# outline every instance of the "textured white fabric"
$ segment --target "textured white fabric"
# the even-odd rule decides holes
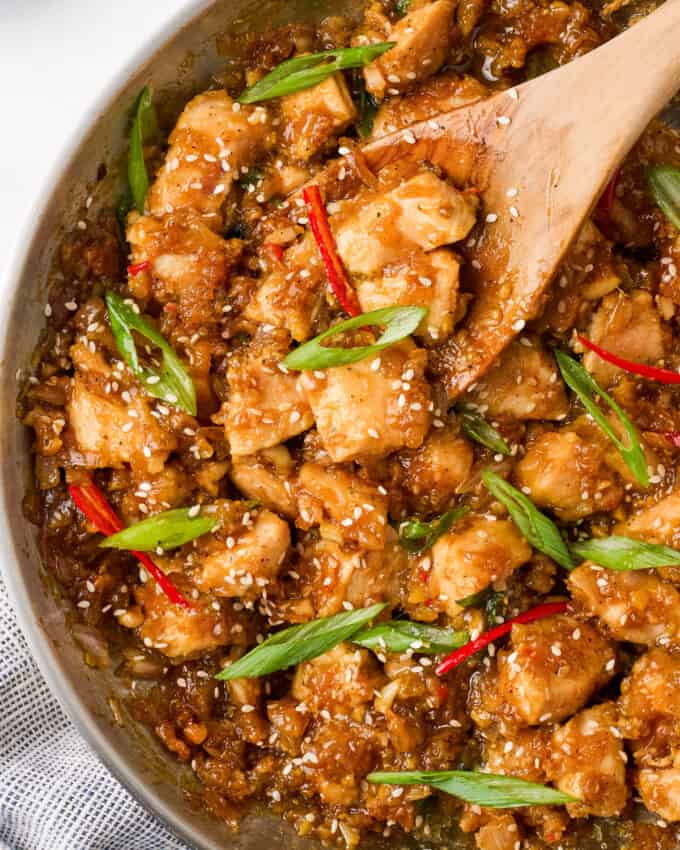
[[[90,750],[63,712],[41,676],[16,621],[0,573],[0,850],[188,850],[185,845],[172,835],[128,794]]]

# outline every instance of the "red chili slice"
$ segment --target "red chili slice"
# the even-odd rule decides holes
[[[674,446],[680,448],[680,432],[665,432],[664,435]]]
[[[498,639],[508,634],[511,630],[514,623],[527,623],[557,614],[564,613],[568,607],[568,602],[558,602],[556,603],[545,603],[508,620],[504,623],[489,630],[464,646],[454,651],[440,662],[435,671],[438,676],[443,676],[488,645]]]
[[[109,536],[122,530],[125,526],[109,504],[104,495],[94,482],[90,479],[86,485],[69,485],[69,492],[72,499],[78,508],[97,529],[103,536]],[[171,602],[189,609],[194,608],[191,604],[181,593],[146,553],[135,551],[131,553],[139,560],[156,582]]]
[[[628,360],[620,357],[595,344],[579,334],[578,339],[583,345],[595,353],[605,361],[622,369],[630,373],[665,384],[680,384],[680,373],[671,370],[654,367]]]
[[[268,242],[264,243],[263,247],[271,254],[275,261],[281,263],[283,260],[284,254],[283,250],[281,246],[275,243]]]
[[[150,267],[151,263],[148,259],[139,263],[135,264],[128,265],[127,270],[129,276],[134,276],[145,270]]]
[[[303,196],[308,206],[309,212],[309,221],[323,261],[325,266],[331,288],[336,298],[345,312],[351,317],[358,316],[361,312],[356,293],[349,282],[332,234],[321,195],[318,185],[310,185],[303,190]]]

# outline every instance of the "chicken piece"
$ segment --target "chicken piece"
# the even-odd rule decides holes
[[[676,731],[680,722],[680,655],[660,648],[655,648],[648,651],[636,661],[629,676],[622,683],[619,703],[622,719],[621,728],[625,737],[634,741],[640,741],[653,735],[658,726],[667,724]]]
[[[324,302],[324,295],[327,289],[327,278],[312,234],[308,231],[303,238],[285,251],[283,259],[259,284],[244,312],[246,318],[256,322],[270,324],[288,331],[294,340],[302,342],[310,338],[317,317]]]
[[[380,107],[375,117],[371,137],[378,138],[420,121],[426,120],[459,107],[469,105],[488,96],[489,90],[480,82],[473,77],[456,75],[451,73],[442,73],[418,86],[412,93],[398,97],[392,97]]]
[[[650,503],[636,510],[629,520],[618,525],[615,531],[617,533],[654,543],[664,544],[676,548],[680,548],[680,490],[672,493],[656,502]]]
[[[385,685],[387,680],[374,656],[367,650],[343,643],[317,658],[301,663],[296,669],[291,690],[292,697],[305,704],[306,709],[317,715],[324,708],[334,714],[345,714],[357,720],[363,719],[365,708],[373,699],[374,692]]]
[[[129,463],[135,473],[141,476],[160,473],[169,455],[177,446],[176,437],[162,426],[151,414],[151,401],[133,386],[128,391],[130,400],[126,402],[116,394],[107,395],[91,390],[80,370],[72,379],[66,410],[69,434],[82,458],[82,465],[92,468],[114,467],[119,468]]]
[[[236,456],[233,460],[230,472],[230,478],[243,495],[278,513],[290,518],[295,516],[296,508],[291,489],[291,484],[294,467],[294,463],[287,448],[282,445],[260,451],[255,455]]]
[[[548,302],[540,317],[536,321],[537,332],[567,335],[571,328],[581,323],[584,314],[591,313],[595,302],[617,289],[621,283],[621,276],[612,252],[612,243],[606,239],[589,218],[582,226],[561,265],[557,284],[548,296]]]
[[[132,264],[149,262],[151,266],[128,276],[130,291],[138,300],[152,297],[161,304],[173,303],[177,305],[178,320],[190,333],[204,325],[215,325],[222,316],[215,303],[220,295],[225,296],[229,269],[240,253],[240,244],[235,240],[228,242],[212,231],[198,215],[191,211],[185,210],[177,213],[158,217],[147,216],[139,217],[128,226],[127,237],[131,247]]]
[[[337,462],[349,461],[357,458],[384,455],[401,448],[417,448],[422,444],[430,424],[431,416],[430,387],[424,376],[427,354],[408,340],[382,351],[374,358],[368,358],[353,364],[314,372],[303,372],[299,379],[299,386],[311,408],[321,440],[332,461]]]
[[[322,803],[331,807],[340,806],[348,807],[360,803],[362,796],[362,786],[365,782],[365,776],[377,762],[384,748],[384,737],[379,731],[363,722],[354,722],[344,716],[327,720],[322,720],[315,723],[309,736],[303,741],[300,771],[304,775],[305,793],[317,793]]]
[[[354,284],[362,311],[367,312],[389,306],[423,306],[429,309],[414,335],[433,343],[446,339],[453,330],[456,314],[460,261],[452,251],[442,248],[429,253],[415,252],[409,255],[407,263],[389,266],[379,277],[359,279]]]
[[[414,82],[428,78],[437,72],[443,63],[451,42],[453,12],[456,4],[451,0],[435,0],[412,10],[386,31],[369,41],[391,41],[396,43],[393,48],[365,67],[363,71],[367,91],[381,101],[386,94],[395,94],[411,86]],[[356,43],[369,43],[368,36],[360,36]]]
[[[513,624],[510,647],[498,654],[497,671],[486,674],[480,685],[480,694],[472,713],[474,721],[483,728],[500,718],[512,725],[535,725],[562,720],[578,711],[614,674],[616,659],[614,646],[591,626],[566,615],[556,615],[526,625]]]
[[[538,342],[527,337],[513,341],[501,355],[495,366],[479,379],[472,390],[468,394],[468,398],[482,408],[487,416],[535,420],[564,418],[568,410],[568,402],[564,385],[553,357]]]
[[[477,203],[476,196],[465,195],[430,171],[424,171],[398,184],[396,188],[378,193],[368,193],[359,200],[346,203],[332,220],[338,251],[348,270],[355,275],[371,275],[381,271],[388,263],[403,258],[406,246],[415,245],[427,252],[464,239],[475,224]]]
[[[444,610],[451,618],[462,611],[457,602],[483,590],[495,582],[502,582],[531,557],[532,549],[510,520],[491,521],[482,516],[472,516],[457,523],[445,534],[438,539],[430,551],[421,560],[421,569],[429,572],[427,586],[433,610]]]
[[[660,769],[641,769],[636,776],[636,783],[644,804],[648,810],[656,814],[668,823],[680,821],[680,767]]]
[[[332,139],[349,127],[356,120],[357,112],[342,74],[337,73],[317,85],[281,98],[282,133],[284,142],[293,160],[306,161],[323,148]]]
[[[320,525],[322,537],[357,544],[364,549],[381,551],[385,545],[387,522],[387,500],[373,484],[346,470],[331,466],[325,467],[315,463],[305,463],[300,469],[297,481],[297,495],[299,515],[298,524],[304,528]]]
[[[302,595],[311,600],[315,619],[343,612],[350,606],[354,608],[363,608],[385,601],[393,607],[399,603],[399,573],[407,570],[407,555],[398,543],[397,536],[392,529],[388,529],[388,540],[384,550],[363,552],[347,550],[334,541],[322,538],[314,542],[304,550],[304,559],[309,566],[311,577],[303,586]]]
[[[235,611],[229,602],[218,601],[211,596],[192,593],[190,582],[176,577],[182,574],[171,574],[172,581],[191,601],[192,608],[188,609],[170,602],[151,578],[134,589],[135,600],[142,610],[144,619],[139,629],[139,635],[145,646],[154,648],[173,659],[198,656],[229,644],[242,644],[248,624],[244,613]]]
[[[551,755],[551,732],[548,726],[513,730],[510,738],[491,731],[485,736],[484,749],[485,770],[495,774],[501,774],[542,784],[546,782],[546,771]]]
[[[216,596],[238,597],[248,600],[257,599],[278,574],[291,544],[289,525],[269,510],[261,509],[243,527],[244,531],[237,537],[228,537],[226,543],[213,538],[203,551],[199,549],[194,561],[196,565],[191,571],[194,583],[202,592],[214,592]]]
[[[606,465],[603,451],[597,443],[589,442],[575,432],[566,430],[545,432],[527,444],[526,453],[516,466],[514,474],[518,486],[539,506],[549,508],[564,522],[573,522],[596,513],[614,510],[622,501],[625,491],[613,471]]]
[[[400,452],[396,460],[405,472],[402,483],[416,511],[421,513],[442,512],[450,503],[453,497],[462,490],[471,473],[474,459],[474,453],[471,445],[466,438],[449,427],[432,431],[420,448],[416,450]]]
[[[593,342],[623,358],[645,363],[655,363],[664,357],[667,333],[664,329],[661,318],[655,307],[652,294],[643,290],[635,290],[630,294],[619,292],[612,293],[604,298],[592,318],[586,335]],[[611,386],[622,373],[620,369],[606,362],[593,352],[587,352],[583,358],[583,365],[604,388]]]
[[[475,844],[478,850],[517,850],[518,846],[521,846],[520,833],[515,817],[510,812],[501,812],[486,808],[484,812],[484,822],[475,832]]]
[[[137,522],[148,514],[154,514],[169,509],[179,507],[188,501],[194,489],[193,483],[189,475],[177,464],[168,463],[158,474],[145,476],[136,480],[121,501],[121,515],[126,525]],[[140,490],[140,484],[145,486]]]
[[[636,661],[629,676],[622,682],[619,703],[621,714],[621,727],[624,737],[631,740],[638,769],[635,779],[646,807],[668,821],[680,820],[680,788],[678,784],[680,773],[680,655],[655,647]]]
[[[271,129],[271,121],[266,108],[259,106],[246,106],[234,102],[225,91],[207,91],[195,97],[185,106],[169,138],[168,152],[147,200],[147,205],[152,215],[159,216],[176,210],[189,208],[205,217],[212,228],[216,230],[222,225],[220,210],[231,188],[234,178],[240,174],[242,168],[251,164],[264,152]]]
[[[589,613],[598,617],[608,628],[610,633],[616,640],[649,645],[680,645],[680,594],[670,583],[662,581],[654,572],[622,571],[606,570],[586,562],[569,574],[568,584],[574,599]]]
[[[563,792],[577,798],[580,802],[567,805],[567,809],[572,817],[584,817],[590,815],[601,817],[613,817],[621,813],[628,800],[625,762],[627,757],[623,745],[622,736],[617,727],[618,714],[615,703],[608,702],[581,711],[567,723],[552,734],[551,758],[547,777]]]
[[[296,376],[279,367],[288,350],[287,334],[277,331],[270,333],[260,332],[245,346],[230,358],[227,373],[230,395],[213,421],[224,424],[232,455],[237,456],[250,455],[283,442],[312,427],[314,418],[308,404],[298,386]]]
[[[309,716],[307,712],[297,710],[297,703],[289,696],[282,699],[268,701],[266,706],[267,714],[273,730],[273,744],[291,756],[298,756],[300,752],[300,747],[306,730],[309,724]]]

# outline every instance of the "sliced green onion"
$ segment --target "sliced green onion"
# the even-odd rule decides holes
[[[147,86],[141,92],[133,108],[133,117],[129,141],[128,180],[135,206],[140,213],[144,214],[145,201],[149,186],[149,180],[144,155],[144,146],[157,132],[157,121],[155,109],[152,100],[152,89]]]
[[[299,664],[304,661],[320,656],[343,641],[349,640],[380,613],[387,606],[383,602],[363,609],[358,609],[319,619],[284,629],[274,634],[237,661],[217,674],[216,678],[223,680],[258,677]]]
[[[489,469],[485,469],[482,476],[485,485],[497,500],[503,503],[509,512],[512,519],[529,543],[536,549],[547,555],[567,569],[572,569],[575,565],[568,548],[557,526],[534,505],[526,495]]]
[[[241,104],[249,104],[287,95],[315,86],[339,71],[355,68],[363,67],[379,57],[394,46],[394,42],[383,42],[365,46],[342,48],[296,57],[283,62],[251,87],[245,90],[238,99]]]
[[[667,546],[645,542],[623,536],[611,536],[606,538],[585,540],[574,543],[570,546],[572,553],[582,560],[589,560],[608,569],[620,571],[661,568],[680,564],[680,552]]]
[[[176,405],[192,415],[196,415],[197,410],[195,389],[191,378],[178,356],[160,333],[134,310],[132,306],[117,295],[109,291],[105,296],[109,319],[116,344],[123,359],[150,395]],[[132,331],[136,331],[160,349],[162,356],[161,369],[146,368],[140,363]]]
[[[540,805],[556,805],[577,802],[576,798],[552,788],[512,777],[475,771],[426,771],[376,772],[368,774],[366,778],[369,782],[384,784],[404,785],[425,784],[473,804],[493,808],[507,808]]]
[[[362,314],[339,323],[292,351],[282,362],[285,367],[295,370],[310,370],[330,368],[354,363],[371,356],[407,338],[419,325],[427,312],[427,307],[389,307]],[[383,326],[385,330],[374,345],[345,348],[339,347],[335,348],[321,346],[322,341],[338,334],[368,326]]]
[[[438,518],[426,523],[420,520],[412,520],[402,523],[399,528],[399,540],[402,547],[412,553],[421,553],[432,547],[437,540],[449,530],[456,521],[469,512],[469,508],[465,505],[446,512]]]
[[[472,406],[465,404],[460,404],[456,409],[463,432],[467,437],[477,442],[493,451],[507,456],[511,455],[511,449],[500,433]]]
[[[656,203],[676,228],[680,229],[680,170],[671,166],[663,165],[649,167],[646,172],[646,178],[651,193]]]
[[[105,548],[127,549],[137,551],[154,551],[158,549],[166,550],[176,548],[213,530],[218,523],[216,516],[194,515],[194,508],[179,508],[169,510],[147,518],[104,539],[99,545]]]
[[[613,398],[604,391],[588,371],[575,359],[560,351],[556,351],[555,356],[564,380],[570,388],[574,391],[589,414],[614,444],[639,483],[646,487],[649,483],[649,475],[645,455],[636,428]],[[629,439],[630,446],[626,446],[619,437],[596,402],[595,396],[600,396],[616,415],[620,421]]]
[[[408,13],[412,0],[395,0],[395,10],[400,17],[404,16]]]
[[[402,653],[412,649],[420,654],[436,654],[449,652],[469,642],[469,633],[465,631],[452,631],[406,620],[391,620],[362,631],[350,638],[352,642],[368,649],[396,653]]]

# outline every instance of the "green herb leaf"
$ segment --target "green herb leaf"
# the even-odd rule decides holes
[[[157,133],[157,121],[155,109],[152,100],[152,90],[148,86],[143,89],[138,98],[133,109],[133,117],[129,143],[128,174],[128,180],[135,206],[139,212],[143,214],[146,196],[149,186],[149,182],[144,155],[144,144]]]
[[[404,16],[408,13],[412,0],[395,0],[395,10],[400,17]]]
[[[255,186],[264,178],[264,173],[263,169],[253,168],[241,176],[238,181],[239,185],[244,189]]]
[[[623,536],[611,536],[606,538],[585,540],[574,543],[570,546],[572,553],[582,560],[591,560],[596,564],[612,570],[624,571],[631,570],[661,568],[680,564],[680,552],[664,545],[648,543]]]
[[[352,642],[369,649],[397,653],[402,653],[414,648],[419,654],[433,654],[446,653],[469,642],[469,633],[465,631],[452,631],[406,620],[392,620],[361,631],[351,638]]]
[[[555,356],[564,380],[576,394],[590,415],[614,444],[640,484],[646,487],[649,483],[649,477],[645,455],[636,429],[630,420],[612,397],[605,392],[585,368],[575,359],[560,351],[556,351]],[[628,437],[630,446],[625,446],[599,407],[593,396],[599,395],[618,417]]]
[[[468,608],[485,607],[489,596],[489,588],[485,588],[485,589],[456,601],[456,604],[464,608]]]
[[[359,81],[359,94],[358,117],[357,127],[359,134],[362,138],[367,138],[371,133],[373,128],[374,120],[378,110],[378,104],[371,95],[367,92],[363,80]]]
[[[341,70],[362,67],[370,63],[394,46],[394,42],[383,42],[364,46],[344,48],[296,57],[285,61],[243,93],[238,99],[240,103],[249,104],[291,94],[314,86]]]
[[[676,228],[680,229],[680,170],[671,166],[659,165],[648,168],[646,172],[646,178],[651,193],[656,203]]]
[[[558,528],[549,518],[539,511],[527,496],[489,469],[485,469],[482,476],[484,483],[494,497],[503,503],[508,510],[514,522],[532,546],[550,557],[565,568],[571,569],[575,566],[566,544]]]
[[[468,437],[493,451],[507,456],[511,455],[510,447],[499,432],[472,406],[465,404],[461,404],[456,408],[463,432]]]
[[[453,524],[470,510],[466,505],[446,512],[438,518],[429,522],[425,522],[418,520],[411,520],[401,524],[399,528],[399,541],[402,547],[413,554],[423,552],[432,547],[437,540],[451,528]]]
[[[237,661],[219,673],[216,678],[223,680],[258,677],[293,666],[307,660],[318,657],[343,641],[350,639],[387,606],[383,603],[330,616],[287,628],[274,634]]]
[[[404,785],[425,784],[473,804],[494,808],[507,808],[540,805],[556,805],[577,802],[576,798],[552,788],[504,775],[497,775],[474,771],[455,771],[444,771],[373,772],[367,775],[367,781],[375,783]]]
[[[196,415],[196,394],[192,380],[181,361],[162,335],[119,296],[111,292],[106,292],[106,301],[109,319],[116,344],[124,361],[142,383],[146,391],[152,396],[176,405],[192,415]],[[159,370],[145,367],[140,363],[132,331],[136,331],[160,349],[162,356],[162,363]]]
[[[371,356],[409,336],[418,326],[428,311],[425,307],[387,307],[357,316],[341,322],[292,351],[283,361],[283,365],[294,370],[311,370],[335,367],[354,363]],[[371,345],[346,348],[338,347],[325,347],[320,344],[328,338],[353,329],[375,325],[385,327],[384,331],[375,344]]]

